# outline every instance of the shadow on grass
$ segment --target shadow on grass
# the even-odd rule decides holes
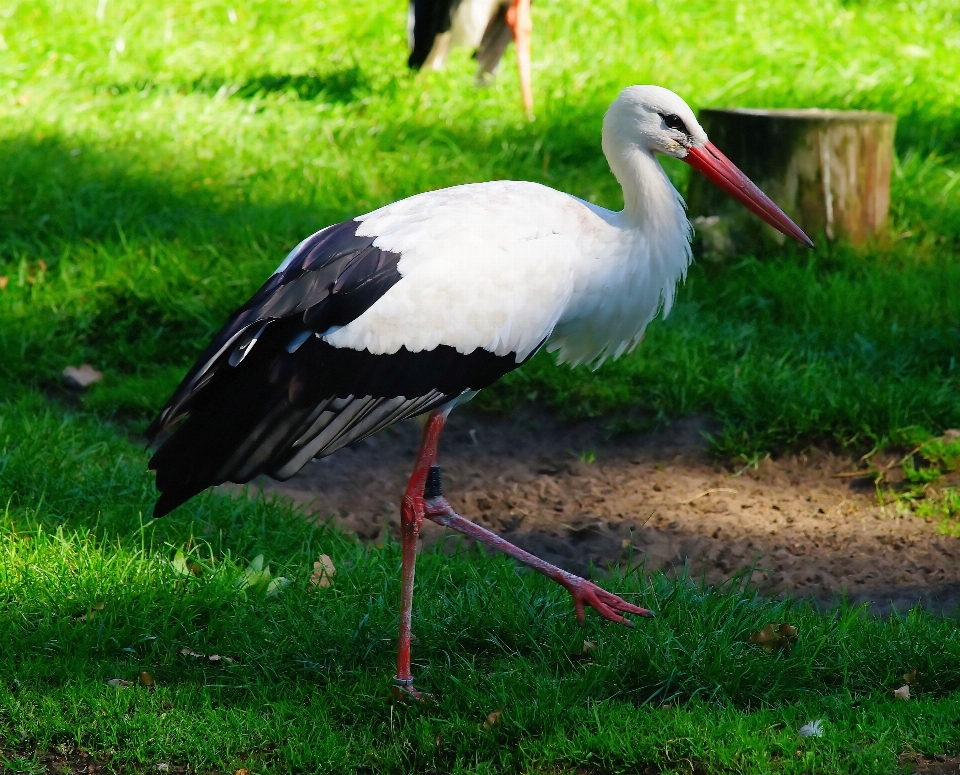
[[[182,94],[196,93],[222,98],[250,99],[271,94],[285,94],[301,101],[321,100],[328,103],[349,104],[367,95],[371,84],[363,70],[356,66],[352,66],[319,74],[313,70],[299,74],[281,74],[265,73],[235,80],[213,75],[205,75],[191,81],[160,84],[150,80],[140,80],[97,87],[96,92],[116,96],[135,92],[145,97],[153,92],[167,90]]]
[[[299,202],[285,202],[270,206],[228,200],[206,187],[190,190],[192,174],[179,181],[171,174],[148,171],[137,157],[142,149],[103,149],[75,144],[57,136],[40,139],[23,136],[0,141],[0,172],[6,184],[0,190],[0,254],[9,257],[30,245],[45,244],[62,246],[64,242],[116,240],[137,233],[186,243],[212,241],[222,244],[249,240],[249,233],[259,231],[298,240],[335,217],[320,204],[309,207]]]
[[[6,183],[0,191],[0,249],[9,256],[17,244],[118,239],[120,233],[147,233],[163,239],[233,242],[238,234],[262,232],[297,241],[325,224],[355,215],[325,203],[322,190],[314,202],[291,200],[252,204],[233,195],[235,189],[203,185],[204,172],[177,169],[179,160],[159,158],[134,143],[104,149],[55,136],[39,138],[25,135],[0,141],[0,174]],[[435,124],[401,123],[389,129],[396,142],[384,140],[388,148],[398,146],[423,148],[432,144],[445,150],[467,148],[490,151],[492,177],[543,177],[530,173],[543,164],[530,157],[549,147],[553,166],[574,167],[605,167],[599,148],[599,128],[574,122],[535,128],[472,129]],[[292,88],[309,93],[334,87],[307,76],[266,76],[246,84],[240,91]],[[336,89],[355,89],[350,76],[344,75]]]
[[[249,242],[250,234],[267,235],[288,247],[324,225],[356,215],[330,181],[320,181],[311,197],[249,202],[241,194],[248,185],[205,185],[205,172],[181,166],[179,159],[164,159],[135,143],[100,149],[56,136],[39,138],[25,135],[0,141],[0,175],[6,184],[0,190],[0,261],[39,243],[119,239],[122,235],[141,233],[186,244],[212,242],[223,245]],[[597,189],[613,208],[621,206],[619,191],[600,150],[600,107],[588,105],[542,118],[535,126],[507,125],[492,127],[475,122],[448,125],[441,121],[397,121],[376,141],[384,153],[408,148],[427,169],[433,156],[453,154],[458,158],[482,159],[481,164],[426,175],[411,192],[398,180],[395,190],[410,194],[438,185],[453,185],[475,179],[527,179],[565,188],[580,196]],[[264,75],[228,88],[234,96],[251,96],[263,92],[293,90],[306,99],[329,93],[346,100],[365,85],[362,71],[352,68],[327,76]],[[932,118],[926,114],[913,113],[900,117],[897,133],[898,154],[917,149],[949,155],[959,149],[960,115]],[[682,192],[686,190],[687,167],[667,159],[664,166]],[[930,226],[949,232],[960,218],[948,208]],[[227,87],[226,81],[204,78],[196,86],[216,93]],[[379,196],[369,203],[374,207],[383,203]],[[279,261],[283,247],[273,248]],[[365,159],[370,148],[360,152]]]
[[[960,110],[944,112],[937,110],[930,110],[925,106],[919,106],[903,113],[898,113],[895,141],[896,152],[901,157],[911,150],[925,155],[931,153],[943,156],[950,156],[960,153]]]

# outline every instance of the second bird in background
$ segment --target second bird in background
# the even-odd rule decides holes
[[[417,70],[426,67],[436,70],[443,69],[450,50],[454,45],[475,48],[474,58],[478,61],[477,81],[483,83],[493,75],[511,40],[515,41],[523,104],[528,117],[533,115],[533,102],[531,82],[530,48],[532,29],[531,0],[411,0],[408,16],[409,67]]]

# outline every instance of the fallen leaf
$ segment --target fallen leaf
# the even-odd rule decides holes
[[[78,368],[73,366],[69,366],[64,369],[62,373],[63,380],[68,387],[75,389],[85,389],[91,385],[102,380],[103,374],[95,369],[89,364],[83,364]]]
[[[270,566],[264,566],[264,557],[261,553],[255,557],[244,571],[243,576],[236,582],[239,587],[252,590],[263,589],[266,597],[275,597],[291,581],[285,577],[272,578]]]
[[[903,679],[907,685],[913,685],[918,682],[917,675],[917,670],[918,669],[914,668],[908,672],[903,674]]]
[[[506,706],[502,706],[488,715],[482,726],[482,729],[487,730],[500,725],[501,721],[501,715]]]
[[[597,644],[588,640],[584,640],[582,646],[581,654],[586,655],[593,652],[597,649]]]
[[[272,578],[271,567],[265,566],[264,557],[261,553],[253,559],[244,571],[242,576],[236,583],[238,587],[252,591],[261,591],[267,598],[276,596],[283,588],[289,584],[290,580],[284,577]]]
[[[798,731],[798,735],[801,737],[823,737],[822,720],[818,719],[805,724]]]
[[[88,613],[74,617],[79,621],[86,621],[94,619],[99,611],[103,611],[106,605],[102,602],[92,604]]]
[[[910,694],[909,685],[905,685],[897,689],[893,690],[893,694],[895,698],[902,700],[910,700]]]
[[[0,290],[6,289],[9,283],[9,276],[0,276]]]
[[[192,575],[187,562],[185,554],[180,550],[178,549],[175,554],[174,559],[170,561],[170,566],[180,575],[187,576]]]
[[[271,580],[267,586],[265,596],[269,598],[278,595],[281,590],[290,583],[290,579],[281,576]]]
[[[313,572],[310,579],[310,585],[325,588],[332,586],[332,579],[336,572],[336,569],[331,559],[328,555],[322,554],[318,561],[314,562],[313,567]]]
[[[155,685],[151,675],[148,672],[144,671],[140,673],[139,680],[140,685],[148,688],[152,690],[155,689]]]
[[[781,639],[788,640],[793,640],[797,639],[798,633],[796,627],[786,623],[782,623],[778,629],[778,634]]]
[[[107,681],[107,685],[116,688],[129,688],[132,684],[132,683],[123,679],[118,678],[114,678]]]
[[[264,557],[261,553],[252,560],[244,571],[242,577],[237,581],[237,585],[242,588],[254,588],[261,587],[265,588],[269,586],[271,578],[271,571],[269,566],[264,567]]]
[[[752,634],[749,638],[750,642],[761,646],[765,651],[770,652],[776,649],[787,649],[797,638],[797,629],[792,625],[785,623],[780,624],[770,623],[760,630]]]
[[[178,652],[182,655],[198,659],[205,659],[216,664],[222,661],[226,663],[231,663],[235,661],[233,658],[216,654],[207,655],[196,652],[189,648],[185,647]]]
[[[761,645],[767,644],[776,639],[774,624],[769,624],[760,630],[752,634],[749,638],[750,642]]]

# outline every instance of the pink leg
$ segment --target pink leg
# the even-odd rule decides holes
[[[649,618],[654,615],[651,611],[627,602],[587,580],[564,571],[515,546],[493,533],[456,514],[439,492],[439,473],[435,476],[437,495],[424,501],[424,515],[435,522],[499,550],[516,559],[563,586],[573,597],[577,619],[582,625],[584,621],[584,604],[591,606],[607,619],[632,627],[634,622],[625,618],[621,613],[631,613]]]
[[[531,38],[533,25],[530,9],[530,0],[512,0],[510,7],[507,11],[506,21],[513,31],[517,55],[518,67],[521,85],[523,104],[528,117],[533,118],[533,101],[531,83]]]
[[[627,602],[587,580],[564,571],[511,544],[495,534],[457,515],[442,496],[440,489],[440,470],[436,462],[436,449],[448,410],[437,410],[429,415],[415,466],[402,501],[401,512],[402,568],[401,611],[397,671],[394,681],[394,694],[399,698],[421,699],[425,696],[413,688],[410,656],[412,605],[418,533],[424,517],[502,551],[562,585],[573,596],[577,619],[582,624],[584,620],[584,604],[591,606],[607,619],[632,627],[633,623],[621,614],[628,613],[649,617],[654,615],[651,611]]]
[[[430,414],[425,428],[419,453],[401,505],[402,579],[399,641],[397,665],[397,673],[394,679],[394,693],[398,698],[411,697],[419,700],[424,696],[413,688],[410,655],[412,608],[418,533],[424,516],[424,489],[431,466],[435,465],[437,444],[448,410],[439,410]]]

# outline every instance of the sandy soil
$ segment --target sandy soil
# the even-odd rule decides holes
[[[836,477],[857,467],[853,460],[814,448],[743,471],[725,467],[707,457],[703,419],[691,418],[658,433],[608,438],[598,422],[567,424],[543,413],[527,412],[505,419],[470,413],[468,407],[452,414],[440,446],[445,495],[459,513],[497,532],[510,541],[570,571],[583,574],[593,565],[646,561],[646,567],[676,573],[687,563],[692,573],[718,584],[742,568],[758,563],[754,581],[764,594],[794,594],[833,605],[842,593],[855,602],[867,601],[876,613],[908,609],[919,601],[930,611],[948,611],[960,606],[960,540],[936,534],[936,525],[878,504],[872,481]],[[399,502],[419,440],[419,427],[409,421],[307,467],[288,482],[262,481],[265,490],[285,494],[322,519],[330,517],[365,540],[382,540],[385,530],[398,534]],[[427,522],[421,536],[426,545],[445,537],[442,528]]]

